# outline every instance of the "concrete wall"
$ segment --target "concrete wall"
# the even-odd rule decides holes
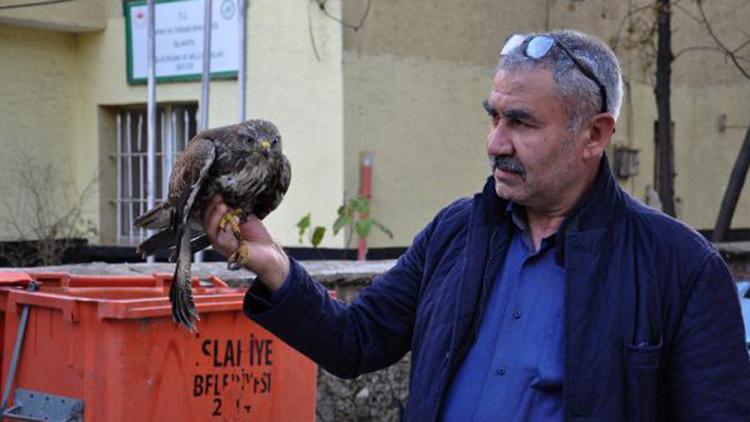
[[[594,34],[613,44],[619,39],[618,52],[629,87],[613,142],[640,149],[640,174],[620,183],[636,197],[644,198],[646,185],[653,185],[653,123],[657,115],[652,85],[653,69],[646,48],[627,45],[627,26],[620,26],[629,9],[652,3],[643,1],[567,0],[446,2],[392,0],[373,2],[363,30],[344,32],[344,82],[347,195],[355,195],[358,185],[358,158],[362,151],[374,152],[373,215],[398,233],[394,241],[376,233],[371,240],[372,246],[409,245],[412,236],[443,206],[455,198],[478,191],[489,173],[484,152],[487,119],[479,104],[490,89],[491,77],[502,41],[511,33],[569,27]],[[675,124],[678,213],[689,224],[699,229],[712,228],[729,174],[744,134],[743,127],[718,133],[718,114],[727,113],[729,123],[747,126],[750,113],[750,81],[744,79],[714,51],[698,50],[682,54],[674,64],[672,105]],[[745,38],[741,31],[750,16],[750,5],[740,0],[706,4],[707,13],[728,45],[736,46]],[[680,9],[674,17],[674,52],[689,46],[713,45],[705,30]],[[733,220],[733,227],[750,227],[750,191],[745,189]],[[346,3],[344,12],[348,22],[356,22],[365,10],[366,0]],[[653,10],[645,10],[638,18],[652,20]],[[687,11],[696,16],[697,10],[688,3]]]
[[[19,174],[19,165],[35,170],[36,176],[41,176],[44,169],[50,169],[52,165],[58,170],[54,182],[58,189],[75,181],[72,168],[66,164],[75,161],[70,149],[74,143],[75,133],[73,121],[75,117],[70,103],[76,92],[77,67],[75,57],[77,42],[75,35],[57,33],[0,25],[0,90],[3,99],[0,103],[0,178],[0,217],[0,239],[17,238],[17,233],[5,224],[18,222],[25,233],[31,230],[27,223],[33,216],[27,202],[21,199],[20,189],[45,189],[50,184],[42,185]],[[63,208],[62,196],[56,196],[49,205],[49,209],[59,210]]]
[[[629,86],[614,142],[640,149],[640,174],[621,183],[637,197],[643,198],[646,186],[653,183],[653,122],[656,115],[651,83],[653,71],[646,48],[628,46],[622,21],[628,10],[651,2],[599,0],[473,0],[465,2],[386,0],[373,1],[364,27],[355,33],[322,14],[315,5],[294,0],[253,0],[249,9],[248,116],[267,118],[277,122],[285,139],[284,147],[293,164],[292,187],[283,205],[267,220],[276,236],[286,245],[297,245],[294,223],[309,211],[315,224],[332,224],[337,206],[357,192],[359,181],[358,168],[361,155],[370,151],[374,156],[373,215],[397,234],[393,241],[374,231],[370,246],[403,246],[446,203],[479,190],[488,172],[484,149],[487,121],[479,103],[487,94],[501,41],[510,33],[571,26],[595,34],[616,45]],[[128,86],[125,74],[125,31],[120,0],[99,0],[91,3],[92,11],[104,9],[104,30],[90,32],[54,26],[53,20],[77,13],[75,9],[53,14],[47,6],[23,11],[56,31],[9,26],[6,13],[0,13],[0,84],[3,94],[0,142],[4,146],[20,144],[47,159],[66,164],[78,190],[96,177],[100,195],[86,205],[86,216],[97,221],[103,234],[113,226],[114,173],[112,164],[114,108],[131,104],[146,104],[146,86]],[[678,215],[697,229],[712,227],[733,161],[741,144],[750,111],[750,84],[715,51],[697,50],[680,55],[674,65],[673,103],[675,123]],[[721,38],[732,47],[746,38],[741,30],[750,17],[750,4],[741,0],[708,3],[706,9]],[[208,118],[212,127],[237,121],[236,80],[214,81]],[[674,51],[687,47],[713,45],[705,30],[679,9],[675,14]],[[159,84],[157,95],[158,102],[198,102],[200,95],[199,82]],[[347,22],[357,22],[364,11],[366,0],[345,2],[329,0],[325,6],[334,17],[342,14]],[[732,227],[750,227],[750,193],[745,188]],[[332,238],[329,232],[324,246],[344,246],[343,236]],[[9,181],[6,154],[1,159],[0,176]],[[723,113],[730,127],[720,133],[717,120]],[[308,28],[308,17],[320,60],[315,57]],[[690,2],[684,2],[690,13],[697,13]],[[108,244],[113,236],[103,235],[100,240]]]
[[[343,187],[343,154],[341,84],[341,38],[339,26],[316,15],[311,16],[321,61],[316,59],[310,45],[307,26],[307,4],[291,1],[256,0],[249,7],[247,68],[248,80],[247,105],[249,118],[257,117],[273,120],[282,132],[285,152],[293,164],[292,184],[284,202],[267,220],[272,232],[285,244],[296,244],[294,223],[308,211],[321,220],[333,220],[336,212],[328,204],[341,202]],[[127,86],[124,47],[124,20],[121,13],[109,17],[107,30],[100,33],[80,35],[80,53],[83,85],[81,105],[78,109],[82,141],[76,154],[96,163],[96,151],[90,141],[97,135],[97,107],[146,102],[146,86]],[[217,126],[235,123],[238,118],[237,82],[232,79],[212,82],[209,112],[209,126]],[[160,84],[157,89],[157,102],[198,101],[200,97],[200,82]],[[326,246],[341,246],[343,239],[326,237]],[[101,141],[115,143],[112,137]],[[332,2],[335,11],[337,2]]]
[[[347,196],[357,194],[359,157],[363,151],[371,152],[374,158],[372,215],[393,230],[395,235],[393,241],[375,230],[370,239],[370,246],[406,246],[419,229],[427,223],[439,209],[458,197],[470,195],[481,188],[489,171],[484,146],[487,127],[486,115],[480,104],[489,91],[498,45],[506,31],[522,31],[544,24],[544,14],[539,14],[543,1],[518,1],[513,8],[499,7],[492,1],[453,2],[405,1],[373,1],[363,29],[357,32],[344,31],[344,82]],[[356,22],[364,12],[366,1],[345,3],[345,16],[349,22]]]
[[[488,170],[483,134],[487,126],[481,107],[481,97],[491,73],[486,67],[468,64],[456,65],[447,61],[428,61],[393,55],[361,55],[346,51],[345,58],[346,151],[347,195],[355,195],[358,187],[358,166],[362,152],[371,152],[374,159],[372,215],[391,229],[396,237],[392,240],[375,230],[370,238],[371,246],[408,245],[416,232],[443,206],[459,196],[464,196],[481,187]]]
[[[121,1],[104,2],[107,8],[106,31],[74,34],[0,26],[0,57],[4,62],[2,75],[4,120],[0,124],[0,139],[8,144],[22,138],[37,143],[48,152],[60,150],[54,156],[69,165],[78,186],[82,186],[95,177],[101,180],[99,196],[86,205],[86,216],[101,223],[103,233],[112,225],[115,209],[108,201],[115,197],[113,162],[107,158],[115,142],[113,108],[124,105],[145,104],[147,95],[145,85],[129,86],[126,81],[125,28]],[[310,21],[320,59],[316,58],[311,46],[308,27],[308,3],[291,0],[253,0],[249,9],[247,70],[248,78],[248,118],[265,118],[276,122],[282,132],[285,152],[293,164],[292,182],[286,200],[267,220],[274,234],[285,244],[296,244],[295,222],[309,211],[316,220],[332,222],[343,195],[343,152],[342,43],[340,26],[311,8]],[[236,80],[221,80],[212,83],[209,112],[209,126],[218,126],[238,122]],[[199,102],[200,82],[160,84],[157,89],[157,102]],[[328,235],[323,246],[342,246],[344,237]],[[329,1],[328,9],[339,14],[340,1]],[[111,236],[104,235],[104,241],[111,241]]]

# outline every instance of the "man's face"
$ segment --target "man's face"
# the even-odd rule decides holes
[[[576,189],[571,187],[580,182],[584,172],[581,142],[568,129],[568,115],[551,72],[543,69],[526,72],[513,72],[502,70],[495,75],[492,90],[487,100],[488,111],[491,117],[491,125],[487,140],[487,152],[494,166],[493,174],[496,182],[496,192],[501,197],[529,207],[549,211],[554,211],[575,201]]]

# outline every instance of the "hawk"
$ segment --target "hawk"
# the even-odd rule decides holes
[[[192,298],[191,283],[191,254],[209,246],[210,242],[202,226],[202,213],[208,200],[215,194],[221,194],[225,203],[233,210],[221,219],[220,228],[230,225],[235,236],[240,239],[239,225],[251,214],[263,219],[280,204],[290,184],[291,170],[288,160],[282,153],[281,136],[274,123],[263,120],[249,120],[239,124],[211,129],[201,132],[192,139],[174,165],[170,178],[168,198],[136,219],[135,226],[159,231],[138,246],[138,252],[144,257],[160,250],[175,247],[173,257],[177,262],[169,295],[174,320],[191,331],[195,331],[195,321],[200,318]],[[240,269],[250,252],[244,241],[239,243],[240,247],[228,257],[229,269]]]

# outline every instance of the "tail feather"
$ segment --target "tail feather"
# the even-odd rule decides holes
[[[150,237],[137,246],[137,253],[144,257],[155,254],[158,251],[174,247],[177,241],[177,233],[171,229],[167,229],[159,232]]]
[[[211,244],[210,240],[205,232],[201,232],[200,234],[195,237],[191,240],[191,253],[196,253],[212,245]],[[175,249],[169,258],[169,262],[175,262],[177,258],[178,252],[176,248]]]
[[[134,226],[153,230],[166,229],[170,226],[171,218],[171,206],[166,202],[161,202],[144,214],[137,217],[134,221]]]
[[[196,331],[195,321],[199,320],[199,316],[192,297],[191,276],[191,262],[190,231],[189,227],[184,227],[179,233],[179,241],[177,253],[177,259],[173,282],[171,286],[169,295],[172,306],[172,314],[175,321],[192,332]]]
[[[191,244],[191,249],[192,253],[195,253],[211,246],[211,242],[206,233],[204,233],[199,236],[192,239]]]

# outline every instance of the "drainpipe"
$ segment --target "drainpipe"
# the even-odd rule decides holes
[[[372,197],[371,187],[372,183],[372,172],[373,160],[372,155],[368,153],[362,160],[360,172],[360,186],[359,195],[366,198],[371,201]],[[366,260],[367,248],[367,240],[360,237],[358,244],[358,252],[357,259],[360,261]],[[367,218],[367,215],[363,215],[362,218]]]

